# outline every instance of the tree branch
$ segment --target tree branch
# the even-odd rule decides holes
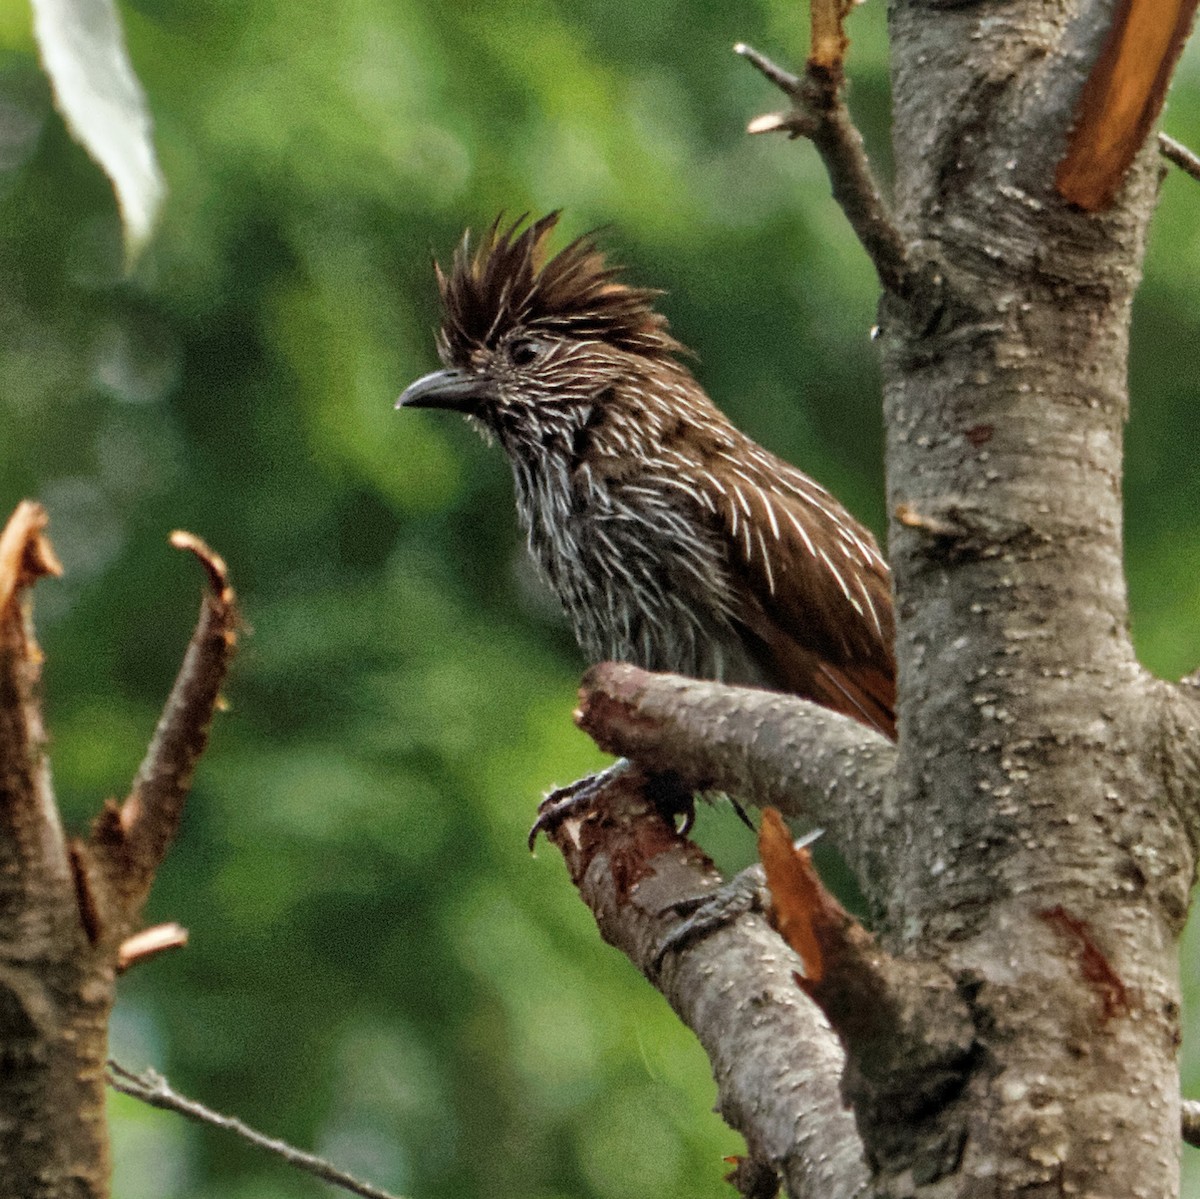
[[[1200,1148],[1200,1100],[1192,1099],[1183,1099],[1181,1105],[1181,1135],[1184,1142],[1194,1147]]]
[[[61,575],[61,567],[43,531],[49,519],[41,505],[25,501],[17,507],[0,536],[0,764],[0,819],[6,827],[0,840],[4,882],[0,882],[0,897],[5,897],[11,887],[41,889],[49,877],[65,877],[67,869],[66,847],[52,791],[44,750],[46,738],[38,696],[42,657],[33,632],[31,611],[24,601],[25,592],[43,575]],[[14,909],[9,895],[4,906]]]
[[[840,64],[835,71],[810,60],[803,78],[791,74],[750,46],[739,42],[734,48],[791,100],[791,111],[758,117],[747,126],[750,134],[784,131],[792,138],[804,136],[811,140],[825,165],[835,197],[872,262],[884,288],[907,300],[915,294],[918,279],[908,245],[900,232],[870,168],[861,137],[842,98]]]
[[[103,1066],[116,971],[153,953],[182,944],[187,935],[177,926],[164,926],[127,936],[176,826],[192,770],[205,743],[208,726],[233,645],[236,611],[220,560],[193,538],[177,534],[174,541],[199,555],[218,594],[206,599],[198,628],[130,799],[122,808],[108,803],[89,843],[65,840],[50,781],[38,688],[42,657],[33,634],[29,588],[40,576],[61,570],[43,532],[48,517],[39,505],[22,502],[0,536],[0,1059],[0,1111],[0,1195],[108,1195],[109,1167]]]
[[[87,849],[105,881],[116,907],[108,916],[115,926],[108,931],[123,939],[136,921],[155,874],[177,830],[194,769],[206,745],[212,717],[220,702],[220,689],[236,646],[238,612],[223,560],[194,535],[176,531],[170,539],[173,546],[191,551],[205,568],[212,591],[203,600],[199,621],[150,745],[126,800],[120,807],[109,803],[98,820]]]
[[[696,846],[676,835],[638,786],[634,772],[616,774],[584,818],[568,818],[550,833],[604,938],[623,952],[657,986],[708,1052],[718,1089],[717,1110],[745,1137],[753,1159],[777,1169],[794,1199],[851,1199],[864,1193],[867,1175],[859,1135],[837,1085],[845,1061],[835,1035],[818,1009],[800,992],[794,977],[804,966],[757,912],[742,913],[700,940],[685,942],[661,962],[660,945],[681,922],[680,910],[719,886],[722,879]]]
[[[1159,153],[1166,158],[1194,179],[1200,181],[1200,156],[1183,144],[1161,131],[1158,135]]]
[[[575,721],[606,751],[627,756],[649,771],[672,772],[692,790],[722,790],[758,807],[773,806],[792,819],[826,827],[870,899],[875,863],[867,858],[868,846],[879,845],[878,822],[889,820],[894,804],[895,746],[884,737],[843,716],[794,696],[650,672],[625,664],[603,663],[586,672]]]
[[[151,1069],[135,1074],[111,1059],[107,1062],[106,1081],[114,1090],[138,1099],[153,1107],[178,1113],[193,1121],[215,1127],[239,1137],[254,1146],[280,1157],[289,1164],[364,1199],[399,1199],[391,1193],[359,1180],[334,1166],[324,1158],[298,1149],[285,1142],[261,1133],[234,1117],[222,1114],[176,1092],[163,1076]]]

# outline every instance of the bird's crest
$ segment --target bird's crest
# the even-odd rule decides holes
[[[548,246],[560,214],[553,212],[522,228],[524,216],[504,230],[499,216],[477,246],[473,247],[469,230],[458,245],[448,274],[434,262],[443,306],[443,320],[438,336],[439,352],[446,363],[464,364],[477,347],[493,348],[514,328],[558,333],[577,338],[594,338],[643,354],[671,355],[684,349],[668,332],[667,319],[651,307],[660,291],[627,285],[619,279],[619,268],[609,265],[590,234],[576,239],[551,258]]]

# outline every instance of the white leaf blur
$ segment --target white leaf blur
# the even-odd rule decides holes
[[[151,120],[143,91],[130,64],[114,0],[32,0],[35,34],[44,68],[52,84],[57,106],[71,132],[107,174],[114,187],[123,222],[127,261],[132,261],[150,236],[166,189],[153,148]]]

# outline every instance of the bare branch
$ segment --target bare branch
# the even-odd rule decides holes
[[[68,877],[67,849],[53,795],[45,749],[46,737],[38,694],[42,657],[34,635],[31,611],[23,595],[41,576],[61,574],[61,567],[44,532],[49,517],[40,505],[25,501],[17,507],[0,537],[0,780],[0,901],[0,908],[14,915],[28,907],[27,901],[36,892],[44,903],[53,895],[62,901],[68,891],[50,885]]]
[[[1200,181],[1200,157],[1184,144],[1160,131],[1158,135],[1158,142],[1160,154],[1169,160],[1194,179]]]
[[[186,947],[188,939],[188,931],[177,923],[165,923],[145,929],[127,938],[119,947],[116,966],[119,973],[144,960],[166,950]]]
[[[748,45],[740,43],[733,47],[790,98],[792,111],[758,118],[747,127],[750,133],[785,131],[792,137],[805,136],[812,141],[822,159],[831,182],[833,194],[874,265],[884,288],[906,299],[914,294],[918,280],[907,244],[896,225],[867,160],[862,138],[854,125],[840,92],[840,61],[836,71],[811,60],[803,78],[791,74]]]
[[[1190,1099],[1183,1099],[1181,1105],[1181,1134],[1184,1141],[1191,1146],[1200,1148],[1200,1100]]]
[[[647,770],[674,773],[685,786],[697,790],[723,790],[756,807],[775,806],[789,818],[825,827],[866,889],[873,875],[863,857],[865,847],[878,841],[864,835],[865,826],[886,818],[893,807],[895,746],[882,736],[845,717],[794,696],[647,672],[626,664],[603,663],[584,675],[576,721],[605,750],[632,758]]]
[[[222,559],[191,534],[177,532],[171,536],[172,545],[192,551],[205,568],[212,590],[204,599],[199,621],[148,750],[127,799],[119,808],[109,805],[97,823],[89,847],[118,900],[119,911],[112,916],[122,926],[114,930],[123,936],[134,921],[177,829],[195,766],[206,745],[212,717],[220,702],[220,690],[236,645],[238,616],[234,594]]]
[[[697,847],[676,835],[636,784],[635,771],[615,775],[584,819],[568,818],[550,832],[605,939],[622,951],[660,990],[702,1043],[712,1062],[721,1116],[745,1137],[753,1160],[779,1171],[794,1199],[853,1199],[864,1192],[867,1176],[860,1138],[837,1085],[845,1061],[835,1035],[817,1007],[804,996],[794,980],[803,964],[757,912],[742,912],[701,939],[682,943],[663,962],[659,947],[681,921],[680,910],[720,886],[721,878]]]
[[[254,1130],[236,1118],[219,1113],[176,1092],[164,1077],[151,1069],[135,1074],[111,1059],[107,1063],[106,1077],[109,1087],[160,1109],[176,1112],[196,1122],[214,1126],[241,1138],[256,1147],[274,1154],[293,1166],[365,1199],[399,1199],[391,1193],[357,1179],[320,1157],[295,1148],[287,1143]]]

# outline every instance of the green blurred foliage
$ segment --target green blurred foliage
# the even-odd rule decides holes
[[[530,860],[523,839],[540,792],[604,760],[569,720],[581,662],[560,618],[532,580],[513,519],[506,465],[455,420],[391,410],[401,387],[434,364],[435,295],[429,259],[496,214],[564,208],[567,233],[597,226],[636,280],[668,289],[664,305],[714,396],[757,437],[820,477],[880,531],[883,521],[878,378],[868,335],[877,292],[809,146],[742,133],[777,97],[729,48],[740,38],[799,63],[804,16],[791,2],[484,0],[472,2],[138,0],[123,7],[132,59],[148,92],[170,193],[161,229],[131,277],[123,277],[116,209],[105,180],[60,126],[32,51],[25,4],[0,0],[0,473],[5,511],[26,494],[46,502],[67,575],[37,593],[55,773],[61,803],[76,827],[128,784],[195,618],[200,573],[164,542],[174,526],[201,533],[228,558],[249,626],[210,750],[148,916],[187,924],[191,945],[122,979],[113,1050],[132,1068],[153,1063],[183,1090],[418,1199],[612,1199],[724,1194],[722,1160],[739,1142],[710,1111],[714,1093],[704,1058],[656,994],[598,939],[552,851]],[[1193,274],[1200,251],[1200,192],[1189,179],[1168,178],[1135,320],[1128,488],[1129,574],[1137,642],[1151,667],[1176,676],[1200,660],[1200,494],[1193,398],[1200,333]],[[126,1199],[317,1195],[326,1190],[229,1139],[115,1097],[116,1193]],[[852,16],[852,99],[877,162],[889,163],[884,10],[872,4]],[[1166,123],[1179,138],[1200,143],[1200,64],[1185,57]],[[703,811],[700,834],[730,868],[749,860],[749,837],[724,810]]]

